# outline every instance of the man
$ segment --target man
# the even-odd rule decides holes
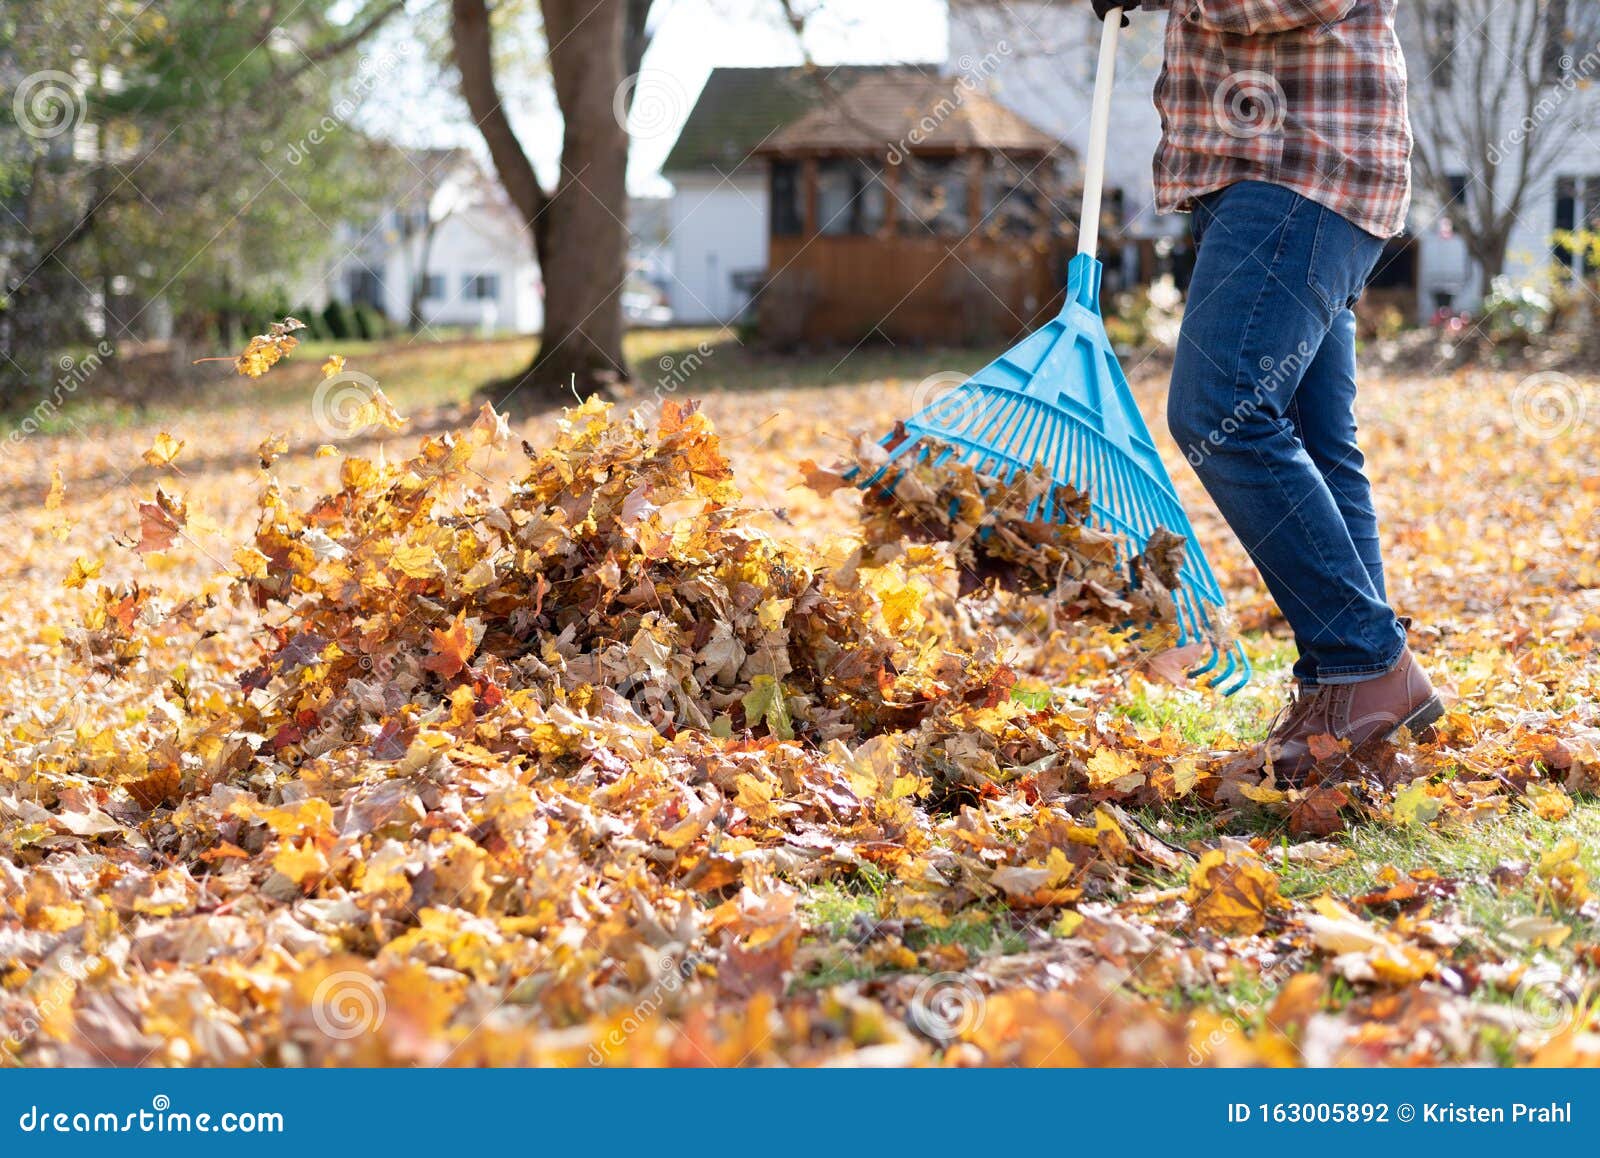
[[[1442,714],[1440,702],[1406,644],[1406,627],[1387,603],[1377,521],[1354,425],[1356,302],[1383,251],[1384,240],[1402,231],[1410,198],[1410,151],[1405,67],[1394,26],[1396,0],[1141,0],[1145,9],[1168,9],[1164,66],[1155,91],[1164,131],[1154,170],[1159,211],[1190,211],[1198,256],[1169,392],[1168,427],[1256,565],[1296,636],[1298,693],[1264,748],[1279,778],[1300,784],[1316,765],[1309,741],[1324,734],[1363,745],[1405,729],[1423,735]],[[1100,18],[1123,6],[1114,0],[1092,0]]]

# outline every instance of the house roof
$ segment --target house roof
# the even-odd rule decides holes
[[[829,96],[764,141],[760,152],[875,151],[891,147],[907,152],[978,149],[988,151],[1049,152],[1061,143],[1012,110],[957,77],[900,72],[855,78],[849,85],[835,85]]]
[[[921,66],[869,66],[757,68],[716,68],[710,75],[675,144],[662,166],[664,172],[706,169],[729,171],[739,166],[778,131],[814,107],[830,92],[836,92],[868,77],[894,75],[922,76],[922,67],[933,73],[939,65]]]

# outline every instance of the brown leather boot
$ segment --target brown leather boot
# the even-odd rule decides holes
[[[1443,707],[1424,672],[1408,647],[1394,669],[1380,677],[1354,684],[1302,686],[1290,710],[1262,747],[1265,758],[1279,780],[1293,786],[1301,785],[1319,762],[1312,751],[1310,740],[1321,735],[1349,741],[1351,753],[1391,737],[1405,727],[1414,737],[1425,738],[1443,713]]]

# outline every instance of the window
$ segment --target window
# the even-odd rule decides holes
[[[817,169],[819,232],[829,236],[852,235],[876,235],[883,227],[886,220],[886,192],[878,166],[857,159],[829,159],[818,162]]]
[[[1569,176],[1559,177],[1556,183],[1555,228],[1558,232],[1582,231],[1587,234],[1600,233],[1600,175],[1591,175],[1585,178]],[[1569,269],[1579,269],[1586,239],[1581,238],[1576,250],[1560,244],[1554,246],[1553,255],[1558,262]],[[1600,272],[1591,267],[1581,271],[1590,275]]]
[[[984,228],[986,233],[1015,237],[1030,237],[1051,226],[1047,218],[1054,208],[1046,191],[1036,184],[1027,170],[1014,161],[998,156],[990,159],[983,173],[983,200]],[[1049,174],[1040,166],[1040,175],[1049,180]]]
[[[775,161],[771,163],[770,182],[770,226],[772,237],[797,237],[803,235],[805,214],[801,201],[800,165],[792,161]]]
[[[383,289],[381,280],[375,271],[366,267],[360,267],[346,272],[346,290],[349,303],[353,305],[368,305],[376,308],[380,306],[383,298]]]
[[[968,176],[970,167],[965,157],[943,158],[909,157],[903,162],[901,188],[902,211],[900,216],[903,233],[915,236],[931,233],[943,236],[958,236],[967,232],[969,225],[968,198]]]
[[[463,280],[463,297],[467,300],[497,300],[499,295],[499,277],[495,274],[474,274],[465,276]]]
[[[1448,174],[1446,178],[1449,184],[1450,196],[1448,203],[1444,207],[1444,214],[1455,232],[1460,232],[1468,209],[1468,198],[1469,179],[1466,174]]]
[[[427,300],[435,300],[442,299],[445,295],[444,275],[440,274],[426,274],[417,279],[417,284],[420,290],[420,298]]]
[[[1560,177],[1556,184],[1555,229],[1559,232],[1570,232],[1576,229],[1578,196],[1576,179],[1572,177]],[[1571,248],[1558,242],[1554,248],[1554,257],[1560,264],[1569,269],[1573,267],[1575,254]]]

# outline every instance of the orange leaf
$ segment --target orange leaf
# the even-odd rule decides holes
[[[466,623],[465,612],[461,611],[447,630],[430,630],[432,654],[423,663],[423,667],[436,672],[447,679],[455,676],[468,665],[476,649],[473,633]]]

